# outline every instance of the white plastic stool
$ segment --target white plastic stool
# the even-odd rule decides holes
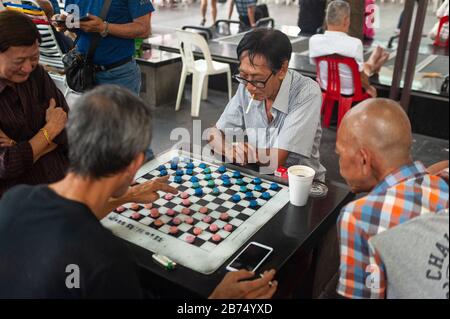
[[[229,100],[232,96],[231,71],[229,64],[217,62],[212,60],[208,45],[204,37],[199,34],[192,32],[177,30],[176,35],[181,42],[180,45],[180,51],[183,64],[175,111],[179,111],[187,75],[192,74],[193,76],[192,94],[191,105],[191,114],[194,118],[199,116],[201,99],[207,99],[208,81],[208,76],[213,75],[227,73],[228,91]],[[204,59],[195,60],[193,51],[195,47],[199,48],[203,55]]]

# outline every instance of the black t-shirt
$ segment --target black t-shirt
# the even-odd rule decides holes
[[[131,254],[123,244],[110,231],[103,227],[89,208],[83,204],[62,198],[46,186],[18,186],[6,193],[0,203],[0,298],[142,298],[142,291],[139,283],[136,266]]]

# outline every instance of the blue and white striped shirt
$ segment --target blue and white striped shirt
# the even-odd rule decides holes
[[[319,147],[322,133],[321,124],[321,112],[322,96],[321,91],[317,83],[295,71],[289,70],[281,85],[280,89],[271,109],[273,119],[269,124],[263,101],[254,101],[247,115],[245,109],[248,105],[251,97],[244,85],[240,85],[235,96],[231,99],[217,123],[216,127],[225,133],[226,137],[233,134],[237,135],[232,131],[241,130],[248,138],[248,143],[256,148],[263,149],[275,148],[290,151],[286,164],[288,166],[301,164],[313,168],[316,172],[316,178],[324,181],[326,170],[320,163]]]

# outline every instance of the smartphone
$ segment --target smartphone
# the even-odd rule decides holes
[[[89,21],[91,19],[89,15],[84,15],[86,16],[80,17],[80,21],[82,22]]]
[[[243,269],[250,271],[255,272],[268,257],[273,251],[273,248],[256,242],[250,242],[238,255],[226,268],[229,271],[237,271]]]

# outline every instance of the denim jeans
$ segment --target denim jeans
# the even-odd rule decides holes
[[[135,94],[139,96],[141,85],[141,74],[140,69],[135,60],[132,61],[116,68],[106,71],[100,72],[96,74],[96,81],[97,85],[106,84],[113,84],[118,85],[124,87],[128,89]],[[150,146],[145,153],[146,157],[146,161],[154,159],[154,154]]]
[[[137,95],[139,95],[141,86],[141,75],[139,67],[134,59],[132,61],[116,68],[106,71],[98,72],[96,75],[96,85],[107,84],[113,84],[118,85],[124,87],[128,89]]]

